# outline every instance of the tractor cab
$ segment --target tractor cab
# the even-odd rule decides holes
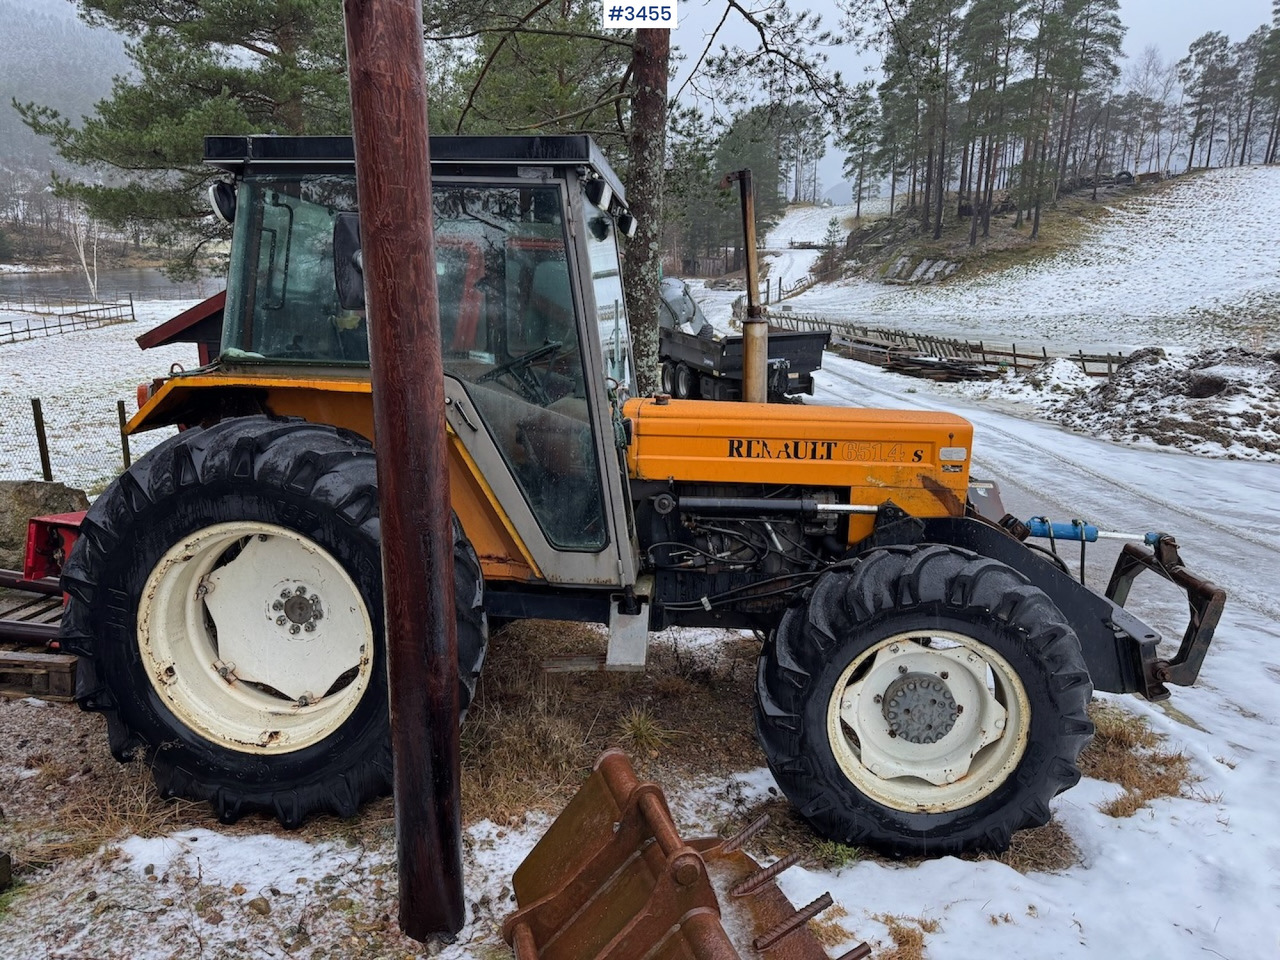
[[[615,440],[621,404],[633,390],[632,359],[619,262],[618,236],[635,230],[621,184],[594,143],[585,137],[442,138],[431,139],[437,286],[451,450],[451,481],[472,494],[456,507],[492,582],[514,580],[629,587],[637,574],[623,464]],[[219,385],[233,411],[293,415],[352,428],[372,439],[371,407],[367,401],[370,356],[354,160],[349,137],[207,137],[205,161],[230,175],[210,190],[215,211],[233,227],[220,350],[214,368],[170,381],[138,416],[164,423],[167,390],[168,422],[199,422],[211,393],[193,388]],[[265,401],[245,411],[244,404],[265,391]]]

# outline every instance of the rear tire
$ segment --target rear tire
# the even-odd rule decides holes
[[[682,362],[676,365],[673,395],[678,399],[689,399],[697,397],[698,393],[695,375],[688,365]]]
[[[936,855],[1006,848],[1015,830],[1048,822],[1050,799],[1080,780],[1076,760],[1094,732],[1085,710],[1093,689],[1076,635],[1047,595],[1007,565],[955,547],[929,545],[877,550],[820,578],[802,603],[789,610],[761,655],[757,683],[757,733],[781,790],[821,835],[845,844],[870,846],[894,855]]]
[[[669,361],[665,360],[661,362],[660,373],[660,392],[673,397],[675,393],[675,366]]]
[[[83,708],[105,714],[112,751],[122,761],[143,754],[163,796],[208,800],[225,823],[256,810],[271,812],[288,828],[321,811],[351,817],[363,801],[390,791],[391,776],[376,468],[372,448],[358,435],[325,425],[251,417],[181,432],[138,461],[100,496],[86,517],[62,580],[70,597],[61,634],[64,647],[80,656],[77,698]],[[480,566],[455,517],[453,531],[461,707],[465,715],[485,652],[487,637]]]

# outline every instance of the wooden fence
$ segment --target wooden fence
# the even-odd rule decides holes
[[[1079,365],[1086,375],[1100,377],[1108,377],[1124,358],[1124,353],[1086,354],[1081,349],[1074,352],[1042,345],[1038,347],[942,337],[901,330],[846,323],[816,316],[795,314],[788,311],[769,311],[770,325],[792,330],[828,330],[833,333],[833,346],[841,339],[852,345],[861,345],[869,356],[878,355],[902,357],[912,353],[919,356],[959,361],[999,370],[1025,371],[1054,358],[1066,358]]]
[[[109,303],[90,304],[60,299],[0,299],[0,312],[26,314],[18,319],[0,319],[0,344],[16,342],[58,335],[80,330],[93,329],[113,324],[136,321],[132,294],[128,298]]]

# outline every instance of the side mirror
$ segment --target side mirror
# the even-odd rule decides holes
[[[236,188],[234,183],[223,180],[219,180],[211,184],[208,190],[208,198],[213,212],[220,221],[229,226],[234,222],[237,203]]]
[[[334,224],[333,239],[334,274],[337,296],[340,307],[344,310],[360,310],[365,308],[365,297],[359,219],[358,214],[350,212],[337,213]]]

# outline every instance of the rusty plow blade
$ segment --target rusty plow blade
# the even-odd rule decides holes
[[[827,893],[799,911],[791,905],[774,879],[800,858],[793,854],[763,869],[739,848],[768,823],[764,816],[728,840],[715,837],[686,841],[679,836],[659,786],[638,780],[626,755],[617,749],[604,752],[590,777],[517,870],[513,882],[519,909],[504,922],[503,934],[518,960],[787,960],[828,960],[806,923],[833,902]],[[871,954],[862,943],[839,960],[858,960]]]

